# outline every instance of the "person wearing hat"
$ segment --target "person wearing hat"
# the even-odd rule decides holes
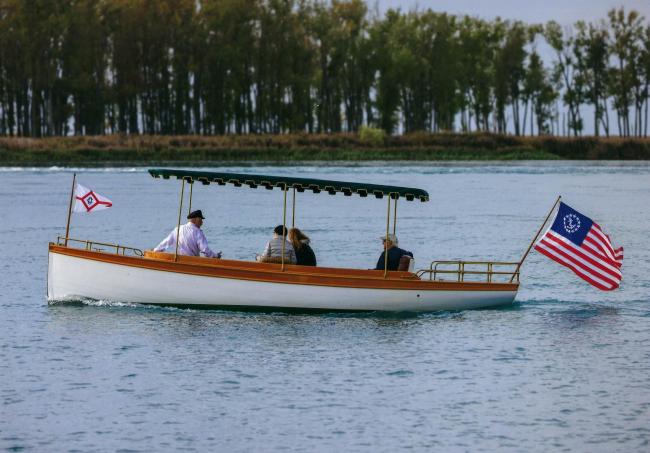
[[[385,266],[385,253],[388,252],[388,257],[387,270],[391,271],[395,271],[399,269],[400,261],[403,256],[408,256],[413,260],[413,253],[402,249],[398,247],[398,239],[396,235],[392,234],[388,234],[387,236],[381,236],[379,239],[383,241],[384,245],[384,249],[379,258],[375,270],[384,270]]]
[[[204,218],[200,209],[189,213],[187,217],[189,221],[178,229],[180,240],[178,244],[178,252],[180,255],[197,256],[204,256],[212,258],[221,258],[221,252],[215,253],[209,248],[206,237],[201,229]],[[160,252],[169,249],[176,249],[176,242],[177,228],[174,228],[170,234],[159,244],[154,249],[155,252]]]

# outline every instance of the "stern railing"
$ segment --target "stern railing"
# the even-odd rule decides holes
[[[430,269],[421,269],[416,272],[417,276],[421,278],[428,274],[429,280],[467,282],[506,283],[514,282],[519,283],[519,277],[520,273],[518,268],[519,262],[476,261],[445,260],[431,262]],[[453,278],[447,279],[441,277],[451,276]]]
[[[135,248],[117,244],[77,239],[57,236],[57,246],[66,246],[66,238],[68,245],[71,241],[73,243],[82,244],[84,249],[90,251],[104,252],[106,250],[98,247],[104,247],[114,249],[116,254],[121,255],[127,255],[127,251],[131,255],[142,257],[144,254],[142,250]]]

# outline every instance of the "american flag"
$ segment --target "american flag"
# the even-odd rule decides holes
[[[584,215],[576,211],[564,203],[560,203],[558,212],[552,225],[535,245],[535,249],[553,260],[569,268],[580,277],[594,286],[602,290],[612,290],[619,287],[622,277],[621,269],[623,258],[623,247],[614,249],[610,239],[602,230],[600,226]]]

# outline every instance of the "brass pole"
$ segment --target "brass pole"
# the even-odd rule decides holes
[[[384,244],[385,265],[384,272],[384,278],[388,277],[387,276],[388,255],[388,251],[387,244],[389,232],[390,224],[390,208],[391,202],[390,193],[388,194],[387,217],[386,232],[386,236]]]
[[[282,224],[283,230],[282,253],[281,264],[282,262],[281,269],[283,272],[285,268],[285,254],[286,232],[286,210],[287,192],[287,188],[286,183],[285,183],[283,191],[284,191],[284,197],[283,220]]]
[[[397,197],[394,201],[394,208],[393,227],[393,233],[395,236],[396,232],[396,228],[397,210],[397,203],[398,199]]]
[[[68,213],[66,230],[65,239],[65,244],[64,244],[67,248],[68,242],[70,224],[72,209],[76,180],[76,173],[73,173],[73,179],[72,186],[69,203],[69,209]]]
[[[520,261],[517,266],[511,278],[510,282],[512,282],[520,269],[524,261],[532,248],[538,237],[541,232],[548,221],[558,203],[560,202],[562,196],[558,196],[558,197],[543,223],[536,234],[525,253]]]
[[[193,181],[191,182],[188,181],[188,182],[190,186],[189,205],[188,212],[188,216],[191,212],[192,205],[193,187]]]
[[[176,246],[175,251],[174,262],[177,262],[179,243],[179,234],[181,217],[183,201],[184,193],[184,188],[185,180],[183,177],[182,182],[180,200],[178,219],[177,225],[177,229]]]
[[[296,189],[294,186],[293,191],[293,200],[292,219],[292,228],[296,227],[295,226],[295,216],[296,198]]]

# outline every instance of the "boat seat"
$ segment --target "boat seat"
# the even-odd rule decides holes
[[[225,267],[258,271],[262,270],[266,271],[277,272],[280,268],[280,260],[273,262],[248,261],[225,259],[216,259],[212,258],[178,255],[178,263],[185,264],[213,267]],[[383,270],[378,270],[343,268],[338,268],[318,266],[300,266],[288,263],[288,258],[284,266],[290,271],[299,273],[331,275],[338,276],[343,275],[348,276],[352,275],[363,276],[370,274],[375,274],[375,277],[383,277]],[[144,250],[144,259],[151,259],[167,261],[174,261],[175,257],[174,253],[158,252],[154,252],[150,250]],[[389,271],[390,278],[409,279],[421,280],[415,273],[404,271]]]
[[[414,268],[414,262],[415,260],[411,257],[407,255],[403,255],[400,259],[398,267],[398,271],[405,271],[412,272]]]
[[[256,261],[264,263],[267,263],[282,264],[282,257],[278,256],[262,256],[258,255],[257,257],[256,255]],[[284,263],[287,264],[293,264],[291,263],[291,259],[289,256],[285,255]]]

